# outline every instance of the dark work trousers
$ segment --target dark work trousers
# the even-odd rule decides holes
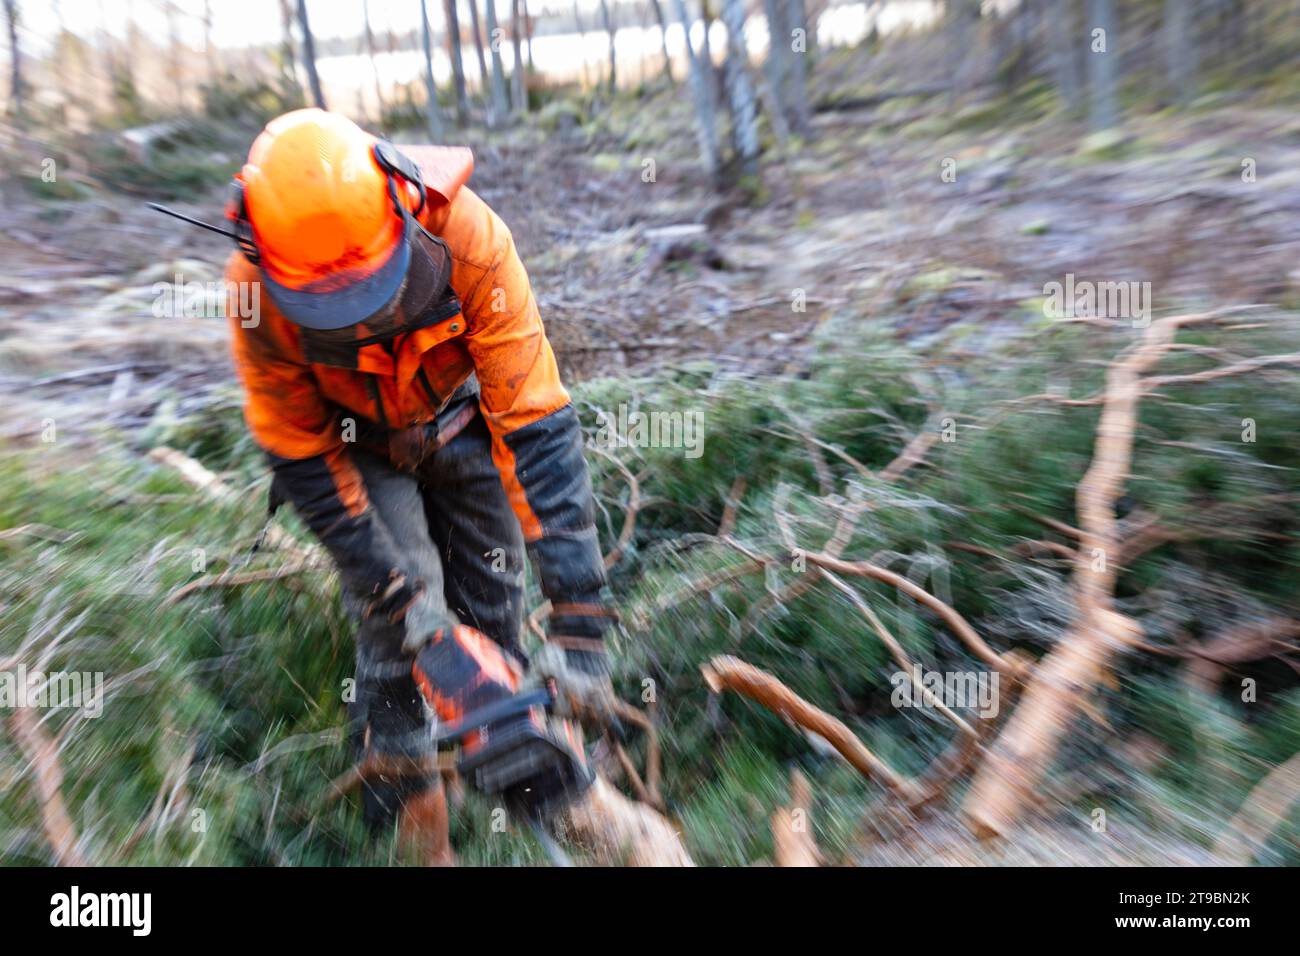
[[[357,698],[353,713],[354,740],[381,756],[421,759],[433,756],[432,725],[411,675],[412,657],[401,648],[408,626],[426,633],[457,622],[476,628],[523,661],[521,639],[525,550],[522,534],[492,459],[490,434],[481,414],[476,413],[461,431],[425,461],[416,475],[396,470],[382,457],[356,449],[353,456],[364,480],[378,532],[389,536],[403,562],[403,573],[424,583],[425,594],[396,626],[377,616],[360,622],[357,637]],[[375,778],[366,783],[365,814],[373,826],[390,824],[405,797],[425,790],[435,778],[433,774],[395,779]],[[439,418],[448,420],[467,402],[477,403],[477,395],[457,393]],[[345,595],[345,602],[358,620],[361,603],[355,595]]]

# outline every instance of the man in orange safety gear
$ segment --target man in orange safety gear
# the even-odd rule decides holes
[[[245,392],[247,425],[273,468],[273,493],[291,504],[331,554],[357,620],[357,718],[366,754],[426,769],[435,746],[430,714],[453,723],[484,703],[513,694],[526,659],[520,648],[525,552],[530,556],[552,610],[548,640],[562,648],[568,667],[607,682],[604,637],[611,619],[601,595],[605,583],[579,422],[563,384],[510,232],[495,212],[466,185],[474,163],[468,149],[427,146],[396,148],[336,114],[308,108],[278,117],[253,143],[227,211],[241,244],[227,264],[227,282],[256,284],[257,319],[230,314],[234,361]],[[418,769],[367,787],[367,817],[386,824],[436,791],[436,773]]]

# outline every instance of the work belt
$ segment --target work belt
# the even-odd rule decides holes
[[[474,418],[478,411],[477,401],[471,399],[456,403],[430,421],[396,429],[365,420],[358,422],[357,441],[364,449],[388,461],[394,468],[405,473],[415,474],[439,450],[451,442]]]

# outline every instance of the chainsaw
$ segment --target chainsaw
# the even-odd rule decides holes
[[[425,703],[436,720],[434,738],[440,747],[461,749],[457,768],[472,787],[487,795],[500,795],[509,811],[530,822],[547,818],[584,793],[594,780],[575,715],[575,702],[593,693],[582,677],[568,671],[557,648],[544,648],[526,678],[520,665],[495,643],[473,628],[458,624],[437,630],[416,655],[412,673]]]

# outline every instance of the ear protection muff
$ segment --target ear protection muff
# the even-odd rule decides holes
[[[397,197],[395,180],[399,178],[417,187],[418,205],[410,214],[417,219],[426,207],[427,194],[419,167],[387,140],[378,139],[374,145],[373,154],[379,166],[387,174],[389,195],[400,218],[408,213]]]
[[[226,218],[233,222],[234,230],[232,237],[242,254],[253,264],[259,264],[261,258],[247,213],[244,182],[237,176],[230,184],[226,208]]]
[[[411,214],[416,224],[427,203],[427,194],[418,165],[402,153],[390,141],[378,139],[371,150],[377,163],[386,175],[388,194],[399,219]],[[237,175],[230,184],[225,216],[233,223],[234,231],[231,235],[240,251],[252,264],[259,264],[261,259],[247,211],[244,181]],[[417,187],[418,204],[414,210],[407,210],[398,197],[398,179]]]

